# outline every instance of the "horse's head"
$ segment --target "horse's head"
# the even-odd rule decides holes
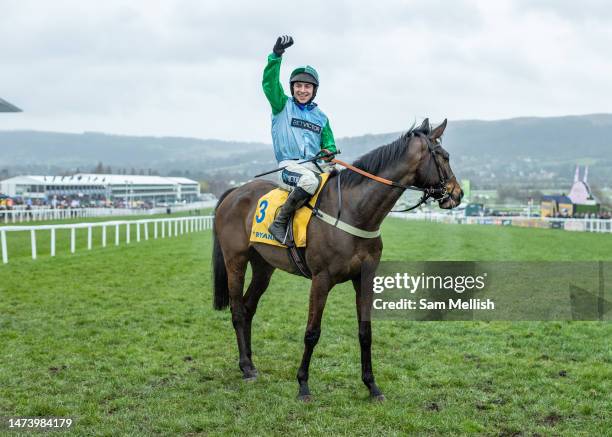
[[[463,196],[463,192],[451,168],[449,160],[449,154],[442,146],[440,140],[447,125],[446,119],[438,126],[432,130],[429,127],[429,122],[426,118],[420,127],[414,130],[413,141],[417,142],[416,147],[420,152],[421,159],[419,161],[416,173],[416,185],[422,188],[434,188],[434,193],[433,197],[438,201],[440,208],[447,209],[451,209],[459,205]]]

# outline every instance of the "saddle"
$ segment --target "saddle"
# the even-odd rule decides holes
[[[277,188],[270,191],[259,198],[253,219],[250,240],[251,243],[259,243],[288,248],[291,259],[303,276],[307,277],[311,276],[304,260],[304,253],[307,242],[307,226],[313,214],[313,209],[317,204],[319,195],[329,177],[329,173],[320,173],[321,182],[317,191],[311,198],[308,203],[296,211],[290,221],[289,225],[288,242],[284,245],[275,240],[273,236],[268,232],[268,228],[273,221],[279,209],[285,202],[289,194],[287,191]]]

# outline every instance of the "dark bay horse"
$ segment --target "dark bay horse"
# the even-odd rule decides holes
[[[213,256],[214,308],[219,310],[230,306],[239,352],[239,366],[246,380],[257,378],[257,371],[252,361],[251,342],[251,327],[259,299],[265,291],[276,267],[294,274],[300,274],[289,258],[287,249],[281,247],[249,242],[253,218],[259,197],[277,186],[270,181],[256,180],[222,194],[215,211]],[[313,217],[308,224],[308,243],[304,257],[312,275],[308,320],[305,333],[303,357],[297,375],[299,386],[298,399],[309,401],[308,373],[311,356],[321,334],[321,321],[328,294],[334,285],[351,280],[355,289],[358,321],[358,334],[361,350],[362,379],[374,399],[383,400],[384,396],[375,383],[371,360],[371,330],[370,313],[373,296],[371,287],[364,285],[370,283],[380,259],[383,246],[381,237],[363,238],[355,236]],[[429,128],[429,123],[426,119],[419,128],[411,130],[392,143],[369,152],[355,162],[354,166],[372,174],[386,178],[400,185],[424,188],[442,186],[446,194],[437,200],[441,208],[448,209],[459,206],[463,193],[449,165],[449,155],[438,142],[446,126],[446,120],[433,130]],[[385,185],[350,170],[346,169],[331,175],[321,192],[319,209],[335,217],[339,208],[339,192],[336,178],[340,178],[342,221],[366,231],[376,231],[404,191],[402,187]],[[252,279],[244,296],[243,289],[248,262],[252,268]]]

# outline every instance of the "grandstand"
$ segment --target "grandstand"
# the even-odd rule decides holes
[[[50,201],[54,198],[65,197],[73,197],[103,200],[113,203],[120,202],[130,203],[139,202],[146,202],[152,204],[196,201],[200,196],[199,182],[184,178],[163,177],[157,176],[125,175],[86,174],[80,173],[69,176],[38,176],[30,175],[13,177],[0,182],[0,191],[8,196],[26,199]]]

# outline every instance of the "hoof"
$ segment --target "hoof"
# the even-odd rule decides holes
[[[382,394],[378,394],[380,395],[372,396],[371,395],[371,400],[374,402],[384,402],[386,399],[384,395]]]
[[[298,395],[297,399],[305,403],[308,403],[312,401],[312,399],[311,395],[307,394],[308,395]]]
[[[254,370],[247,372],[245,372],[243,376],[243,380],[246,382],[251,382],[256,380],[258,376],[258,372],[255,368]]]

